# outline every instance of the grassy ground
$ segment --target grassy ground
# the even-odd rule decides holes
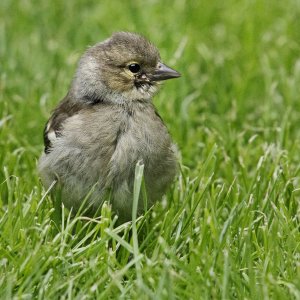
[[[1,0],[0,5],[0,271],[0,299],[90,299],[94,298],[161,299],[300,299],[300,205],[300,2],[295,0],[279,1],[264,0],[194,1],[59,1]],[[36,169],[36,162],[42,150],[42,130],[52,108],[65,95],[79,57],[86,47],[104,39],[117,29],[143,33],[157,45],[165,62],[184,74],[181,79],[168,82],[154,101],[180,149],[182,158],[182,172],[164,201],[156,206],[135,224],[113,229],[109,206],[103,208],[104,219],[89,221],[68,217],[67,211],[58,227],[53,222],[53,204],[41,186]]]

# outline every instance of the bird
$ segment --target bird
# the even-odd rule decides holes
[[[54,110],[44,129],[44,150],[38,162],[38,169],[42,183],[47,190],[54,185],[54,190],[59,189],[65,207],[76,214],[84,202],[87,207],[86,213],[89,217],[98,212],[104,202],[109,199],[113,210],[121,223],[132,220],[133,190],[136,163],[144,164],[144,183],[148,208],[162,198],[178,173],[178,161],[177,148],[172,139],[167,128],[153,103],[152,98],[158,91],[162,81],[180,77],[181,74],[163,63],[158,50],[150,41],[140,34],[129,32],[115,32],[108,38],[88,48],[79,60],[76,71],[67,94]],[[141,198],[138,203],[138,214],[141,215],[147,208]]]

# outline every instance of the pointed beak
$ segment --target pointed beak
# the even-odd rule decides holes
[[[160,81],[169,79],[176,78],[180,77],[182,75],[180,73],[176,71],[162,63],[159,63],[158,66],[155,71],[154,74],[151,75],[150,79],[153,81]]]

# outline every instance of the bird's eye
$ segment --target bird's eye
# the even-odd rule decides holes
[[[132,63],[128,65],[128,69],[133,73],[137,73],[139,72],[141,68],[139,64],[135,63]]]

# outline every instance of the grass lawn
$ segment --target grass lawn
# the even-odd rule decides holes
[[[300,4],[298,0],[276,1],[269,0],[187,1],[105,1],[87,0],[66,1],[0,0],[0,299],[266,299],[300,299]],[[51,200],[42,187],[36,170],[37,160],[42,150],[42,130],[51,111],[67,91],[78,59],[86,47],[104,39],[119,30],[140,32],[157,45],[165,62],[182,73],[182,78],[167,82],[154,100],[155,104],[179,147],[181,156],[181,172],[163,201],[151,209],[147,215],[132,223],[115,228],[109,205],[102,208],[103,219],[85,220],[79,216],[72,219],[65,210],[60,222],[54,224],[55,211]]]

